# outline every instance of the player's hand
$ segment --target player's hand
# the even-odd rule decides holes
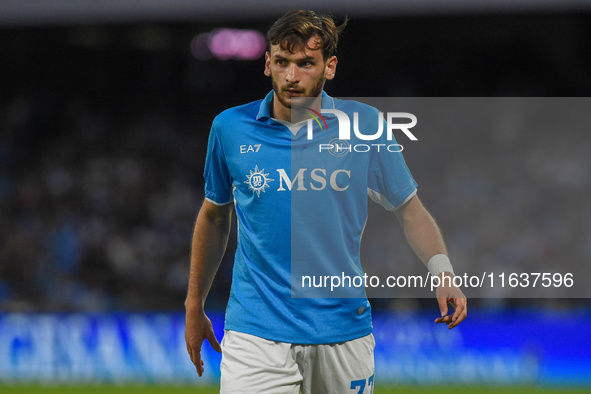
[[[448,280],[443,280],[443,276],[448,276],[453,279],[452,275],[446,272],[440,274],[442,279],[440,285],[436,290],[436,296],[441,314],[441,317],[435,319],[435,323],[445,323],[450,330],[460,324],[467,317],[467,299],[460,289],[455,286]],[[449,315],[448,304],[452,306],[454,310],[452,315]]]
[[[192,312],[187,309],[185,327],[185,339],[187,348],[191,361],[195,365],[198,375],[201,377],[204,371],[203,362],[201,358],[201,348],[204,341],[206,338],[208,340],[213,349],[220,353],[222,352],[221,347],[215,336],[211,322],[204,312]]]

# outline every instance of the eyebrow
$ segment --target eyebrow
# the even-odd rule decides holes
[[[296,59],[293,60],[297,61],[308,61],[313,60],[313,61],[317,60],[315,57],[311,56],[307,56],[302,58]],[[272,57],[275,58],[279,59],[288,60],[287,57],[275,53]]]

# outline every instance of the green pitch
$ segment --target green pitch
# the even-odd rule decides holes
[[[167,386],[151,385],[141,386],[137,385],[131,386],[42,386],[16,385],[6,386],[0,384],[0,393],[5,394],[127,394],[212,394],[219,393],[219,389],[215,387],[181,386]],[[395,394],[408,393],[413,394],[434,393],[453,394],[462,393],[466,394],[487,393],[495,393],[502,392],[503,394],[542,393],[589,393],[589,388],[544,388],[532,386],[455,386],[450,385],[446,386],[422,386],[376,387],[374,394]]]
[[[6,386],[0,385],[0,393],[5,394],[169,394],[208,394],[219,393],[219,387],[181,386],[145,385],[118,385],[114,386],[102,385],[87,385],[89,386],[63,385],[31,386],[27,385],[16,385]]]

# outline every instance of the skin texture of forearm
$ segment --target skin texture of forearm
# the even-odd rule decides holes
[[[185,303],[186,309],[191,309],[202,310],[208,293],[226,248],[231,224],[231,216],[233,204],[218,206],[206,200],[205,200],[197,218],[193,235],[191,257],[191,265],[187,297]]]
[[[447,254],[447,250],[440,230],[437,224],[433,218],[423,205],[416,195],[396,212],[396,216],[401,224],[403,228],[406,239],[413,250],[422,262],[426,265],[431,257],[437,254]]]
[[[419,200],[416,195],[402,207],[397,210],[395,214],[402,226],[407,240],[412,249],[422,262],[426,265],[431,257],[437,254],[443,254],[447,255],[447,250],[440,230],[435,221]],[[436,295],[441,315],[442,316],[435,319],[435,323],[445,323],[450,330],[455,327],[463,321],[467,315],[467,300],[461,290],[454,285],[448,285],[444,283],[437,288]],[[451,273],[445,272],[439,274],[440,279],[446,276],[454,277]],[[448,304],[454,307],[453,314],[449,315]]]

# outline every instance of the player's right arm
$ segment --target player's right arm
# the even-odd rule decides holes
[[[211,322],[204,312],[204,303],[225,251],[230,230],[233,204],[217,205],[205,199],[197,217],[192,241],[191,262],[187,297],[185,302],[186,316],[185,337],[188,353],[200,377],[203,373],[203,362],[201,358],[201,345],[206,338],[217,352],[221,352],[221,348],[215,336]]]

